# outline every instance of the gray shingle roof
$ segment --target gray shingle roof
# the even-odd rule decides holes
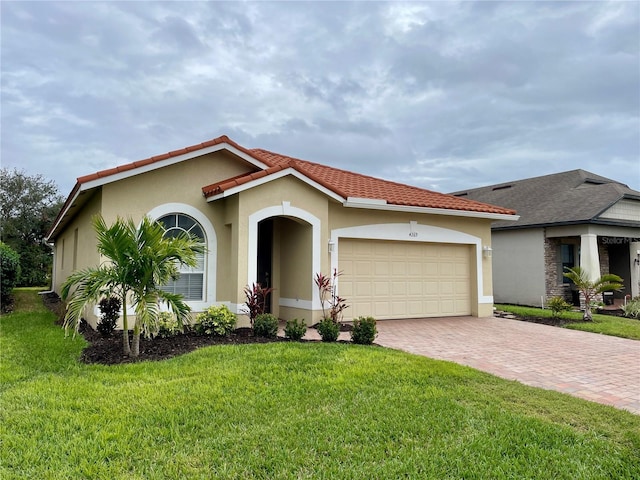
[[[510,228],[521,228],[539,225],[590,223],[611,223],[629,225],[629,222],[613,222],[609,220],[598,220],[599,215],[623,198],[631,198],[640,201],[640,192],[630,189],[626,184],[579,169],[570,171],[482,187],[452,193],[455,195],[516,210],[520,217],[518,221],[512,222],[498,221],[493,224],[493,229]]]

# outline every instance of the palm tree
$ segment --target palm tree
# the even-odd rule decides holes
[[[88,305],[97,303],[101,297],[117,296],[123,304],[123,349],[125,355],[138,356],[141,331],[148,334],[156,330],[159,314],[159,303],[166,303],[181,324],[189,319],[190,308],[179,295],[163,291],[161,287],[179,276],[178,265],[196,266],[198,253],[202,253],[204,249],[199,240],[185,234],[169,238],[165,237],[162,225],[145,216],[137,228],[132,219],[117,218],[113,225],[107,226],[101,215],[93,218],[93,225],[96,232],[98,252],[108,260],[97,267],[91,267],[75,272],[62,285],[62,298],[68,302],[65,318],[65,328],[72,326],[77,330],[84,310]],[[133,345],[129,345],[127,303],[134,305]]]
[[[577,265],[576,267],[572,268],[565,267],[566,273],[562,274],[571,280],[584,297],[585,307],[583,321],[592,321],[592,303],[598,295],[606,291],[619,290],[623,288],[623,279],[617,275],[613,274],[606,274],[592,281],[586,271]]]

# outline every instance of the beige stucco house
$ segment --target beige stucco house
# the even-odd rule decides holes
[[[213,304],[225,304],[243,317],[244,287],[255,282],[275,287],[268,308],[281,319],[304,318],[308,324],[319,320],[323,311],[313,280],[316,272],[342,271],[337,284],[338,294],[347,299],[346,320],[365,314],[380,319],[470,315],[491,316],[493,300],[490,250],[492,221],[518,219],[513,210],[378,179],[258,149],[246,149],[224,136],[204,143],[79,178],[47,237],[54,247],[53,289],[59,293],[62,283],[74,270],[101,263],[90,218],[100,213],[109,224],[119,216],[140,220],[146,215],[163,223],[169,233],[174,229],[185,230],[201,238],[207,249],[198,267],[187,270],[167,288],[183,294],[195,313]]]

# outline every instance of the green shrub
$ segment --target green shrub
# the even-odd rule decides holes
[[[306,333],[307,327],[303,318],[300,322],[297,318],[292,320],[287,321],[284,331],[286,338],[293,340],[298,341],[302,339]]]
[[[377,334],[376,321],[373,317],[359,317],[353,321],[353,327],[351,333],[351,341],[356,344],[368,345],[372,344]]]
[[[625,317],[631,318],[640,319],[640,295],[630,300],[627,304],[622,306],[622,309]]]
[[[323,342],[335,342],[338,338],[340,331],[340,324],[330,318],[326,318],[317,324],[316,328],[321,337]]]
[[[548,302],[547,306],[552,312],[552,317],[556,318],[560,317],[564,312],[572,310],[572,305],[568,304],[562,297],[556,296],[551,298]]]
[[[118,297],[109,297],[101,299],[98,306],[101,313],[97,326],[97,330],[103,337],[107,337],[111,336],[115,329],[120,315],[121,301]]]
[[[16,252],[7,245],[1,242],[0,243],[0,301],[4,306],[9,300],[13,289],[16,285],[21,272],[20,265],[20,258],[17,252]]]
[[[278,327],[278,318],[272,314],[264,313],[256,316],[254,320],[254,335],[269,338],[273,338],[277,337]]]
[[[203,335],[209,335],[228,336],[235,328],[237,319],[235,314],[230,311],[229,308],[224,305],[218,306],[210,306],[206,311],[201,313],[196,316],[196,322],[194,326],[196,333]]]
[[[156,336],[164,338],[174,336],[183,333],[183,327],[178,321],[175,315],[169,312],[162,312],[159,316],[157,326],[157,331]]]

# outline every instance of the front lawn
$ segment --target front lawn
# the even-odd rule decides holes
[[[347,344],[280,343],[207,347],[171,360],[110,366],[80,364],[76,361],[85,343],[81,338],[65,339],[62,330],[54,324],[54,316],[38,305],[35,292],[21,290],[15,313],[0,318],[1,364],[0,424],[2,431],[0,477],[4,480],[19,478],[160,479],[259,478],[263,479],[340,478],[473,478],[638,479],[640,451],[640,416],[554,392],[528,387],[448,362],[437,361],[388,349]]]
[[[582,322],[583,312],[571,311],[562,313],[560,319],[568,321],[563,323],[562,327],[625,338],[640,340],[640,320],[610,315],[596,314],[593,315],[593,322]],[[495,306],[499,310],[511,313],[519,317],[542,318],[552,318],[552,310],[532,307],[527,307],[512,305],[499,304]]]

